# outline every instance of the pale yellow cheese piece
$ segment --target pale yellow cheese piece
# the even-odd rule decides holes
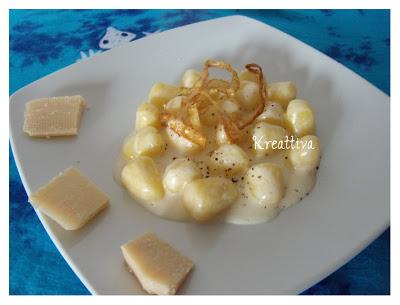
[[[49,98],[35,99],[28,102],[25,107],[23,131],[33,137],[52,137],[78,135],[81,116],[85,105],[83,97],[79,95],[75,96],[51,97]]]
[[[154,233],[146,233],[137,239],[126,243],[121,246],[122,253],[128,265],[134,273],[145,290],[150,294],[167,295],[175,294],[181,284],[194,266],[193,262],[188,258],[184,256],[170,245],[164,241],[160,240]]]
[[[98,213],[109,205],[109,197],[76,168],[71,167],[61,173],[29,197],[29,200],[35,208],[37,208],[59,224],[66,230],[75,230],[82,227]]]

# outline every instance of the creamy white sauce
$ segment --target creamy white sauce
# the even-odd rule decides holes
[[[316,168],[307,171],[301,170],[294,170],[289,163],[288,158],[288,151],[283,150],[274,153],[273,155],[260,157],[256,158],[252,149],[251,133],[250,129],[246,135],[247,140],[243,143],[239,144],[246,152],[250,158],[250,166],[263,162],[268,162],[276,164],[281,168],[286,188],[285,195],[277,206],[270,207],[262,201],[256,198],[249,189],[245,182],[245,172],[232,176],[227,177],[234,180],[240,195],[237,200],[233,203],[229,209],[219,216],[218,221],[224,221],[228,223],[241,224],[254,224],[269,221],[279,214],[281,210],[289,207],[300,201],[312,191],[316,181]],[[210,127],[206,131],[208,142],[204,150],[196,154],[191,155],[187,155],[176,150],[170,142],[164,153],[153,158],[162,176],[163,176],[165,169],[173,160],[180,158],[188,158],[196,163],[202,173],[204,178],[208,176],[225,176],[222,174],[218,175],[216,170],[210,167],[207,167],[211,152],[217,148],[214,138],[216,127]],[[163,199],[157,202],[147,202],[135,197],[135,199],[151,212],[160,217],[178,221],[193,221],[183,204],[182,195],[182,191],[174,194],[164,187],[165,191],[165,195]],[[121,156],[117,161],[114,170],[114,177],[121,184],[120,174],[122,169],[127,162]],[[165,134],[166,130],[162,128],[164,139],[168,138]]]

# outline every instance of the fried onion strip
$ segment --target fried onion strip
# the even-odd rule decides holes
[[[208,79],[209,75],[209,68],[219,68],[225,70],[232,75],[230,86],[230,87],[234,93],[235,92],[240,88],[240,81],[237,73],[235,69],[229,64],[222,61],[211,60],[207,60],[204,64],[202,74],[197,82],[195,83],[194,88],[198,88],[201,90],[205,88],[208,84],[208,83],[213,80]]]
[[[206,137],[198,130],[200,127],[199,112],[201,113],[205,110],[204,103],[208,103],[216,107],[217,112],[221,122],[223,124],[228,135],[234,141],[238,139],[243,129],[250,125],[263,111],[267,100],[267,92],[262,69],[259,65],[252,63],[246,65],[246,69],[250,72],[258,75],[259,92],[261,102],[253,112],[238,121],[234,121],[229,114],[224,111],[220,106],[220,102],[228,98],[233,97],[240,87],[240,81],[237,73],[231,65],[222,61],[208,60],[204,64],[202,74],[192,88],[181,88],[179,95],[184,96],[180,113],[176,115],[166,112],[161,113],[161,122],[164,126],[168,126],[179,135],[203,147],[206,145]],[[231,74],[231,82],[220,79],[209,79],[209,68],[219,68],[225,70]]]
[[[192,127],[187,125],[181,120],[177,118],[172,114],[164,112],[160,116],[160,120],[162,125],[167,126],[179,135],[200,146],[204,149],[206,142],[206,138],[203,134]]]
[[[236,140],[240,137],[240,130],[235,124],[230,115],[225,112],[220,106],[218,102],[213,99],[208,93],[202,91],[202,95],[208,99],[211,103],[213,105],[216,107],[217,113],[223,124],[225,128],[225,130],[227,134],[230,139],[235,141]]]
[[[195,129],[199,129],[201,126],[200,118],[199,116],[199,112],[196,105],[193,105],[188,108],[188,122],[189,120],[191,127],[192,125]]]

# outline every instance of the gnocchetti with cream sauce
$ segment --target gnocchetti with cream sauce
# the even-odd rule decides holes
[[[246,69],[239,73],[230,65],[221,61],[207,60],[202,71],[190,69],[184,73],[179,86],[157,83],[151,89],[147,101],[139,106],[136,113],[135,129],[126,137],[122,145],[121,152],[114,169],[114,176],[138,203],[159,217],[180,221],[208,222],[212,220],[238,224],[255,224],[273,219],[282,210],[291,206],[305,198],[312,190],[316,182],[321,152],[319,139],[316,135],[315,114],[310,102],[297,98],[297,90],[293,81],[268,83],[261,67],[255,64],[246,65]],[[209,68],[219,68],[228,71],[232,76],[230,80],[209,78]],[[284,142],[290,136],[301,145],[289,147],[267,144]],[[261,140],[268,145],[259,146]]]

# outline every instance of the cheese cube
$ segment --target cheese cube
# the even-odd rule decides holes
[[[170,295],[175,294],[180,286],[194,266],[193,262],[188,258],[184,256],[174,248],[166,242],[161,240],[154,233],[146,233],[137,239],[126,243],[120,247],[126,262],[146,291],[151,294],[164,295]]]
[[[37,208],[59,224],[66,230],[76,230],[82,227],[98,213],[109,205],[109,197],[102,191],[76,168],[71,167],[52,179],[52,180],[29,197],[29,200],[35,208]]]
[[[75,96],[52,97],[50,98],[34,99],[27,103],[25,107],[23,131],[33,137],[52,137],[77,135],[79,128],[81,115],[84,109],[84,100],[82,96],[77,95]]]

